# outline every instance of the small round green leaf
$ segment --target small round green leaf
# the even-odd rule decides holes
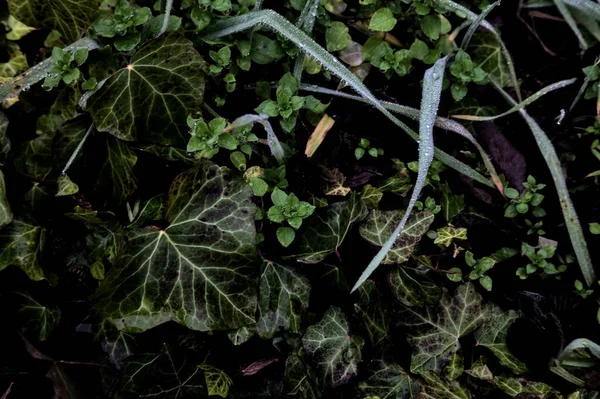
[[[369,29],[373,31],[380,31],[387,32],[392,30],[396,26],[397,21],[392,12],[389,8],[385,7],[378,10],[374,13],[372,17],[369,25]]]
[[[283,247],[288,247],[293,241],[295,237],[295,230],[289,227],[279,227],[276,232],[277,238],[280,243]]]

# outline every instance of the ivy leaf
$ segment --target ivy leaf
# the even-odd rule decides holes
[[[367,380],[360,383],[359,388],[365,396],[371,396],[389,399],[403,399],[416,397],[420,387],[402,367],[394,363],[387,364],[383,361],[375,361],[372,369],[373,371]]]
[[[302,345],[308,356],[315,361],[327,384],[332,387],[336,387],[346,383],[358,372],[358,364],[361,360],[361,349],[364,343],[360,336],[350,336],[348,323],[342,310],[336,307],[331,307],[325,314],[320,322],[309,327],[302,339]]]
[[[176,178],[171,187],[166,216],[169,226],[163,230],[153,229],[134,229],[129,232],[127,247],[94,296],[99,310],[120,329],[146,330],[171,319],[189,328],[202,331],[232,329],[253,323],[256,306],[255,278],[253,265],[256,260],[254,215],[256,207],[251,201],[252,193],[247,184],[227,169],[205,162]]]
[[[10,30],[6,35],[6,39],[13,41],[17,41],[29,33],[35,30],[35,28],[30,27],[24,24],[16,19],[11,15],[9,15],[7,23]]]
[[[494,377],[492,372],[489,368],[486,363],[486,358],[482,357],[476,361],[472,364],[470,369],[465,371],[466,373],[475,378],[488,382],[493,382]]]
[[[476,291],[473,284],[468,283],[458,287],[452,296],[444,294],[437,309],[429,307],[424,309],[406,308],[407,320],[403,323],[411,327],[411,333],[409,337],[409,342],[414,349],[411,361],[411,372],[420,373],[431,370],[439,373],[447,362],[460,348],[459,339],[470,333],[489,319],[490,315],[489,306],[483,304],[481,297]]]
[[[130,149],[126,143],[116,138],[107,135],[105,138],[105,144],[106,158],[101,168],[96,188],[99,192],[110,193],[108,197],[112,199],[115,203],[119,204],[136,190],[137,186],[137,182],[133,169],[137,161],[137,156],[134,151]]]
[[[199,367],[203,370],[208,393],[209,396],[220,396],[225,399],[229,393],[229,388],[232,383],[231,379],[226,373],[219,369],[215,367],[208,365],[202,365]]]
[[[42,280],[47,277],[40,264],[40,259],[45,240],[45,231],[42,227],[34,225],[19,219],[15,219],[11,223],[0,230],[0,271],[11,265],[21,268],[31,280]]]
[[[31,176],[37,180],[41,181],[45,180],[51,174],[53,167],[52,136],[45,134],[23,143],[15,151],[17,155],[14,160],[16,169],[25,174]]]
[[[314,377],[311,369],[303,361],[303,355],[304,351],[300,349],[299,353],[292,352],[286,359],[284,381],[284,391],[290,396],[296,396],[300,398],[315,399],[322,397],[311,382]]]
[[[399,264],[407,261],[413,252],[416,245],[427,231],[434,219],[433,213],[426,211],[412,214],[407,221],[404,228],[395,242],[391,249],[381,263],[384,264]],[[386,242],[404,215],[404,210],[386,211],[381,211],[376,209],[371,211],[364,223],[361,225],[359,231],[361,236],[370,243],[380,247]]]
[[[9,123],[8,118],[4,114],[0,112],[0,164],[5,163],[9,153],[11,149],[11,142],[7,135],[7,131]]]
[[[385,7],[376,11],[371,18],[369,26],[369,29],[373,31],[380,31],[387,32],[392,30],[396,26],[397,21],[392,12],[389,8]]]
[[[436,304],[442,296],[442,290],[425,275],[415,269],[405,266],[397,266],[389,273],[389,281],[392,291],[398,300],[406,306],[419,306]]]
[[[113,74],[87,101],[86,109],[90,112],[98,130],[108,132],[123,140],[131,141],[138,140],[142,142],[184,147],[189,139],[186,117],[199,111],[204,91],[204,78],[201,70],[204,63],[203,59],[195,50],[191,42],[177,32],[168,32],[159,38],[146,42],[132,57],[129,65]]]
[[[110,363],[118,369],[121,369],[123,360],[134,354],[135,344],[133,335],[117,330],[109,321],[103,320],[94,335],[95,339],[101,343],[102,349],[107,356]]]
[[[502,376],[494,377],[494,382],[497,387],[512,397],[516,397],[522,394],[530,394],[535,395],[536,398],[542,399],[556,397],[557,392],[551,387],[544,383],[531,381],[521,378],[506,377]]]
[[[298,235],[295,240],[294,251],[289,257],[297,258],[299,262],[306,263],[317,263],[321,261],[329,254],[337,250],[344,240],[348,232],[354,224],[364,219],[368,211],[362,200],[353,192],[348,201],[334,203],[320,209],[304,223]]]
[[[509,350],[506,343],[507,334],[510,327],[518,317],[517,311],[511,310],[504,312],[498,306],[493,305],[491,311],[491,316],[490,320],[483,324],[475,334],[475,338],[477,342],[477,346],[482,346],[488,348],[498,359],[501,364],[509,369],[516,374],[522,374],[528,371],[525,364],[515,357]]]
[[[382,296],[380,292],[372,281],[367,281],[359,288],[360,296],[360,301],[354,305],[355,312],[362,322],[369,337],[373,347],[383,342],[389,335],[390,326],[391,320],[389,315],[390,311],[387,301]]]
[[[90,127],[91,123],[88,116],[80,116],[63,124],[54,136],[52,143],[52,151],[54,158],[54,167],[59,170],[63,169]],[[84,151],[80,151],[74,159],[74,165],[81,159]]]
[[[177,344],[163,345],[161,353],[140,355],[128,358],[124,364],[122,390],[143,397],[152,397],[168,399],[195,397],[203,397],[206,393],[205,379],[202,371],[195,360],[194,349],[186,338]],[[156,383],[157,376],[160,376],[160,384]]]
[[[43,305],[26,292],[18,292],[19,299],[19,310],[17,316],[23,326],[28,329],[34,332],[39,341],[45,341],[58,324],[61,314],[59,309],[55,307],[48,307]]]
[[[258,303],[259,317],[257,323],[258,333],[263,337],[270,338],[281,328],[295,333],[299,331],[302,313],[307,309],[310,293],[310,285],[308,279],[301,275],[291,268],[273,262],[265,261],[262,266],[259,287],[259,296]]]
[[[493,33],[487,31],[474,34],[471,41],[468,49],[473,61],[474,68],[478,67],[482,69],[490,75],[503,87],[512,86],[509,64],[502,51],[502,48],[500,43]]]
[[[467,389],[463,387],[456,381],[443,381],[438,375],[431,371],[421,373],[424,381],[420,383],[421,389],[419,398],[426,399],[471,399],[471,394]]]
[[[0,228],[10,223],[13,219],[13,214],[7,197],[6,186],[3,172],[0,169]]]
[[[345,24],[341,22],[335,21],[331,25],[326,32],[326,46],[327,50],[331,52],[344,50],[350,44],[352,40],[350,35],[348,32],[348,28]]]
[[[75,2],[68,0],[8,0],[8,4],[10,13],[13,17],[25,24],[32,27],[54,29],[60,32],[68,43],[74,42],[81,37],[83,33],[87,30],[96,17],[99,6],[98,0],[79,0]]]
[[[456,227],[449,225],[444,227],[437,230],[437,236],[433,243],[440,244],[448,247],[455,239],[460,240],[467,240],[467,229],[465,228]]]
[[[74,118],[78,115],[77,106],[81,95],[78,88],[74,86],[68,86],[59,92],[59,93],[57,98],[50,108],[48,114],[42,115],[38,120],[36,124],[36,134],[55,133],[62,125],[62,124]]]
[[[460,213],[464,207],[464,195],[453,195],[448,185],[443,183],[440,187],[442,193],[441,204],[442,213],[444,217],[448,222]]]

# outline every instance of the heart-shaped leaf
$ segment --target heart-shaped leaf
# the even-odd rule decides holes
[[[202,163],[195,168],[179,176],[171,187],[166,216],[169,226],[163,230],[149,228],[130,230],[127,247],[95,294],[98,309],[120,329],[144,330],[173,319],[193,330],[213,330],[232,329],[253,323],[257,300],[255,291],[256,271],[255,227],[253,217],[256,207],[250,200],[253,192],[241,178],[231,175],[229,170],[210,163]]]
[[[177,32],[169,32],[157,39],[149,41],[138,50],[131,59],[129,65],[113,74],[87,101],[86,108],[91,114],[98,130],[108,132],[121,139],[131,141],[136,140],[164,145],[178,145],[184,148],[189,138],[186,120],[188,115],[198,112],[203,99],[204,88],[203,59],[196,51],[190,41]]]

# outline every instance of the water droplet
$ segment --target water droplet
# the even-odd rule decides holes
[[[433,73],[433,77],[435,80],[439,79],[439,74],[437,73]]]

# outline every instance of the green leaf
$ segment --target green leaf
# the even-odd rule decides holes
[[[65,176],[60,176],[57,180],[58,188],[55,196],[59,197],[62,196],[69,196],[75,194],[79,191],[79,186],[70,179],[68,175],[63,175]]]
[[[128,33],[123,36],[117,37],[114,42],[115,49],[122,52],[128,52],[134,49],[141,41],[141,32],[134,32],[132,33]]]
[[[453,240],[467,240],[467,229],[463,228],[459,228],[449,225],[448,226],[441,228],[437,230],[437,237],[434,241],[435,245],[436,244],[444,245],[445,247],[449,247]]]
[[[305,363],[303,356],[304,350],[292,352],[288,357],[285,364],[284,391],[290,396],[296,396],[300,398],[315,399],[321,397],[316,388],[312,382],[313,372]]]
[[[331,25],[326,31],[326,47],[328,51],[340,51],[345,49],[350,44],[352,40],[350,35],[348,27],[343,22],[339,22],[335,21]]]
[[[45,239],[46,231],[42,227],[34,225],[22,220],[14,219],[11,223],[0,230],[0,271],[11,265],[21,268],[27,275],[32,280],[36,281],[46,279],[46,274],[40,264],[40,259],[45,243]]]
[[[197,357],[195,353],[193,343],[186,337],[176,344],[163,345],[160,353],[151,353],[129,357],[124,363],[121,388],[122,392],[130,392],[135,395],[168,399],[172,398],[201,397],[207,394],[204,374],[199,366]],[[160,384],[155,383],[160,375]]]
[[[194,49],[191,42],[176,32],[169,32],[158,38],[145,43],[132,57],[129,65],[113,74],[87,101],[86,110],[90,112],[98,130],[108,132],[123,140],[136,140],[164,145],[177,145],[184,147],[189,137],[186,120],[188,115],[198,111],[202,102],[204,89],[204,78],[201,70],[204,62]]]
[[[365,396],[371,396],[389,399],[403,399],[416,397],[419,390],[419,386],[405,370],[400,366],[394,363],[386,363],[383,361],[375,361],[371,368],[372,372],[368,378],[359,384],[359,388]]]
[[[546,384],[539,382],[531,381],[521,378],[506,377],[502,376],[493,377],[496,386],[510,396],[515,397],[522,394],[532,394],[534,397],[542,399],[557,397],[553,394],[559,394],[553,388]]]
[[[404,265],[402,266],[397,266],[390,272],[389,281],[392,291],[398,300],[406,306],[419,306],[436,304],[442,296],[442,289],[432,282],[428,277],[417,270]]]
[[[509,86],[512,87],[512,81],[510,67],[503,51],[502,46],[497,37],[492,32],[482,32],[474,34],[468,49],[472,57],[474,67],[480,67],[492,77],[503,87]]]
[[[286,55],[278,41],[258,33],[254,33],[252,37],[252,45],[250,54],[252,61],[260,65],[268,64],[281,59]]]
[[[136,190],[137,186],[136,178],[133,169],[137,161],[137,156],[134,151],[130,149],[126,143],[118,139],[111,136],[105,136],[105,148],[106,158],[101,168],[99,178],[95,189],[101,192],[109,194],[108,197],[115,203],[120,204]]]
[[[464,360],[462,354],[459,352],[455,352],[450,358],[450,359],[444,368],[443,371],[444,378],[449,381],[451,380],[455,380],[463,374],[464,370]]]
[[[485,362],[485,358],[481,357],[480,359],[472,363],[471,368],[465,372],[471,376],[484,381],[489,382],[493,382],[493,374]]]
[[[298,261],[304,263],[317,263],[321,261],[329,254],[337,250],[344,240],[349,231],[354,224],[364,219],[368,212],[366,206],[358,197],[355,193],[352,193],[348,201],[333,203],[324,208],[319,209],[314,215],[305,222],[296,239],[295,244],[292,248],[292,253],[289,257],[297,258]]]
[[[266,261],[262,263],[259,289],[257,330],[261,337],[270,338],[281,329],[295,333],[299,331],[302,314],[306,311],[309,302],[310,286],[308,279],[301,275],[293,269],[273,262]]]
[[[29,33],[35,30],[35,28],[30,27],[24,24],[13,17],[13,15],[9,15],[7,23],[10,30],[6,35],[6,39],[13,41],[17,41]]]
[[[99,5],[97,0],[79,0],[75,2],[68,0],[8,0],[9,11],[12,16],[23,23],[32,27],[55,29],[60,32],[68,43],[76,41],[89,27],[97,15]]]
[[[48,114],[42,115],[38,120],[36,124],[36,134],[52,133],[56,132],[64,123],[76,117],[79,113],[77,107],[81,94],[77,88],[68,86],[61,90],[56,100],[50,108]]]
[[[438,40],[440,35],[442,33],[442,21],[439,15],[427,15],[421,20],[420,25],[423,32],[428,37],[433,40]]]
[[[518,313],[512,310],[504,312],[497,306],[493,305],[491,311],[491,318],[482,325],[475,333],[476,345],[488,348],[496,357],[503,366],[509,368],[514,374],[522,374],[528,371],[524,363],[517,359],[509,350],[506,343],[507,334],[510,327],[518,317]]]
[[[397,21],[392,12],[389,8],[385,7],[376,11],[371,18],[369,25],[369,29],[373,31],[380,31],[387,32],[392,30],[396,26]]]
[[[354,308],[356,315],[360,318],[369,338],[371,345],[374,347],[378,345],[387,344],[386,340],[389,336],[390,327],[392,320],[390,316],[391,310],[387,298],[384,297],[372,281],[368,281],[359,288],[360,300],[354,304]]]
[[[354,286],[352,292],[369,277],[376,269],[387,254],[394,244],[396,239],[404,229],[406,223],[420,195],[423,188],[427,182],[427,176],[433,160],[434,151],[433,138],[433,129],[437,114],[442,89],[443,77],[447,60],[447,56],[435,62],[433,66],[425,71],[423,83],[423,90],[421,102],[421,109],[419,121],[419,138],[420,136],[419,149],[418,172],[415,186],[404,215],[399,223],[385,242],[383,246],[365,269]]]
[[[131,219],[131,223],[127,226],[129,228],[140,227],[149,222],[162,220],[165,208],[165,199],[163,195],[157,195],[142,203],[138,212],[135,214],[133,219]]]
[[[10,223],[13,219],[13,215],[7,196],[7,191],[3,172],[0,169],[0,228]]]
[[[56,327],[60,321],[61,311],[56,307],[48,307],[43,305],[27,292],[19,292],[19,309],[17,314],[17,318],[22,326],[34,333],[39,341],[45,341]]]
[[[422,375],[424,381],[420,384],[421,388],[419,398],[426,399],[471,399],[471,394],[467,389],[463,387],[456,381],[446,381],[441,379],[438,375],[433,372],[425,372],[420,374]]]
[[[206,384],[209,396],[219,396],[223,398],[227,397],[229,393],[229,388],[232,383],[231,379],[227,374],[221,370],[215,367],[207,365],[201,365],[200,367],[204,373]]]
[[[420,373],[431,370],[437,372],[441,371],[448,361],[460,348],[459,339],[473,331],[490,318],[490,311],[489,306],[483,304],[481,297],[476,291],[473,284],[467,283],[458,287],[452,296],[444,294],[437,309],[429,308],[422,310],[414,308],[406,308],[407,319],[402,323],[409,326],[411,332],[408,339],[413,349],[411,361],[411,372]]]
[[[589,232],[595,235],[599,235],[600,233],[600,223],[589,223]]]
[[[408,219],[402,231],[381,263],[384,264],[399,264],[407,261],[413,252],[415,247],[429,228],[434,219],[434,215],[431,212],[425,211],[412,214]],[[405,212],[401,210],[397,211],[386,211],[372,210],[363,224],[361,224],[359,231],[361,236],[372,244],[381,247],[392,233],[395,228],[404,216]]]
[[[52,136],[46,134],[25,142],[15,149],[16,156],[14,160],[16,169],[25,174],[33,177],[38,180],[43,181],[52,173],[52,161],[53,153],[52,148],[53,140]]]
[[[99,311],[121,329],[144,331],[171,319],[192,329],[201,331],[230,329],[253,323],[256,304],[253,264],[256,258],[254,217],[255,205],[250,201],[251,191],[244,181],[232,175],[227,168],[220,168],[210,163],[202,163],[197,167],[181,175],[172,183],[166,215],[169,226],[163,230],[135,229],[128,232],[128,243],[123,255],[118,258],[114,267],[100,286],[94,297]]]
[[[369,209],[376,209],[380,201],[383,196],[383,194],[379,189],[374,187],[368,184],[363,187],[361,192],[360,197]]]
[[[191,12],[190,17],[196,28],[199,31],[206,28],[210,23],[213,15],[209,12],[196,7],[194,7]]]
[[[287,248],[294,240],[294,239],[296,235],[295,230],[289,227],[279,227],[276,232],[276,235],[278,240],[282,246]]]
[[[319,370],[323,375],[323,379],[328,386],[336,387],[346,383],[358,373],[358,364],[361,360],[361,349],[364,343],[361,337],[350,335],[348,323],[342,310],[336,307],[331,307],[325,314],[319,323],[308,327],[302,339],[302,345],[307,354],[317,365]]]

